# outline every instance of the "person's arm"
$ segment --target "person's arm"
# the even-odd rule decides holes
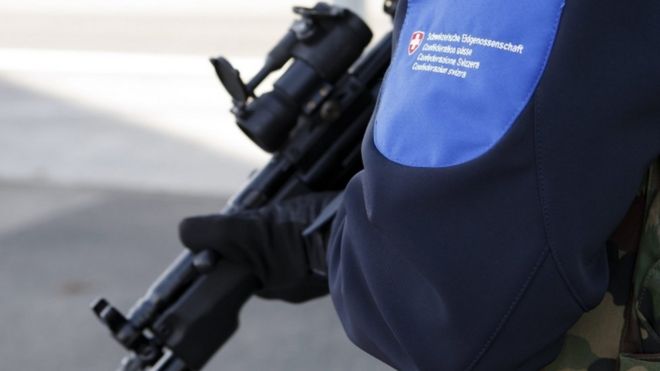
[[[410,0],[399,5],[398,41],[376,112],[362,146],[365,169],[348,184],[343,205],[335,221],[328,254],[330,292],[347,333],[358,346],[399,370],[537,370],[554,359],[562,343],[563,335],[582,313],[599,303],[608,280],[605,241],[625,213],[650,162],[660,151],[660,2],[648,0],[626,2],[610,0],[524,2],[509,0],[490,3],[475,1]],[[479,61],[479,68],[453,66],[439,57]],[[471,56],[462,57],[443,46],[470,48]],[[484,39],[464,46],[464,35]]]

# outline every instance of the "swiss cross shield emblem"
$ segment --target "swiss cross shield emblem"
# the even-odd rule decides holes
[[[409,45],[408,46],[408,53],[409,55],[413,55],[417,50],[421,44],[425,36],[425,32],[417,31],[412,34]]]

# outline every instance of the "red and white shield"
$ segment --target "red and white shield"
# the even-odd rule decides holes
[[[412,34],[410,42],[408,46],[408,53],[409,55],[413,55],[422,43],[423,40],[425,36],[425,32],[417,31]]]

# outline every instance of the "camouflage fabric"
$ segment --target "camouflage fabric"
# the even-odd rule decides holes
[[[543,370],[548,371],[660,371],[660,159],[651,167],[646,181],[623,221],[608,242],[608,249],[610,269],[610,282],[608,290],[600,305],[584,315],[568,332],[563,348],[558,358]]]

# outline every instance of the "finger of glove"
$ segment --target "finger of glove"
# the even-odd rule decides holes
[[[207,249],[212,249],[216,251],[223,257],[230,260],[248,263],[252,265],[260,263],[260,256],[254,249],[264,245],[267,241],[261,241],[263,234],[263,225],[257,219],[247,218],[231,215],[212,214],[214,215],[190,217],[182,220],[179,226],[179,235],[181,242],[193,252],[197,252]]]

